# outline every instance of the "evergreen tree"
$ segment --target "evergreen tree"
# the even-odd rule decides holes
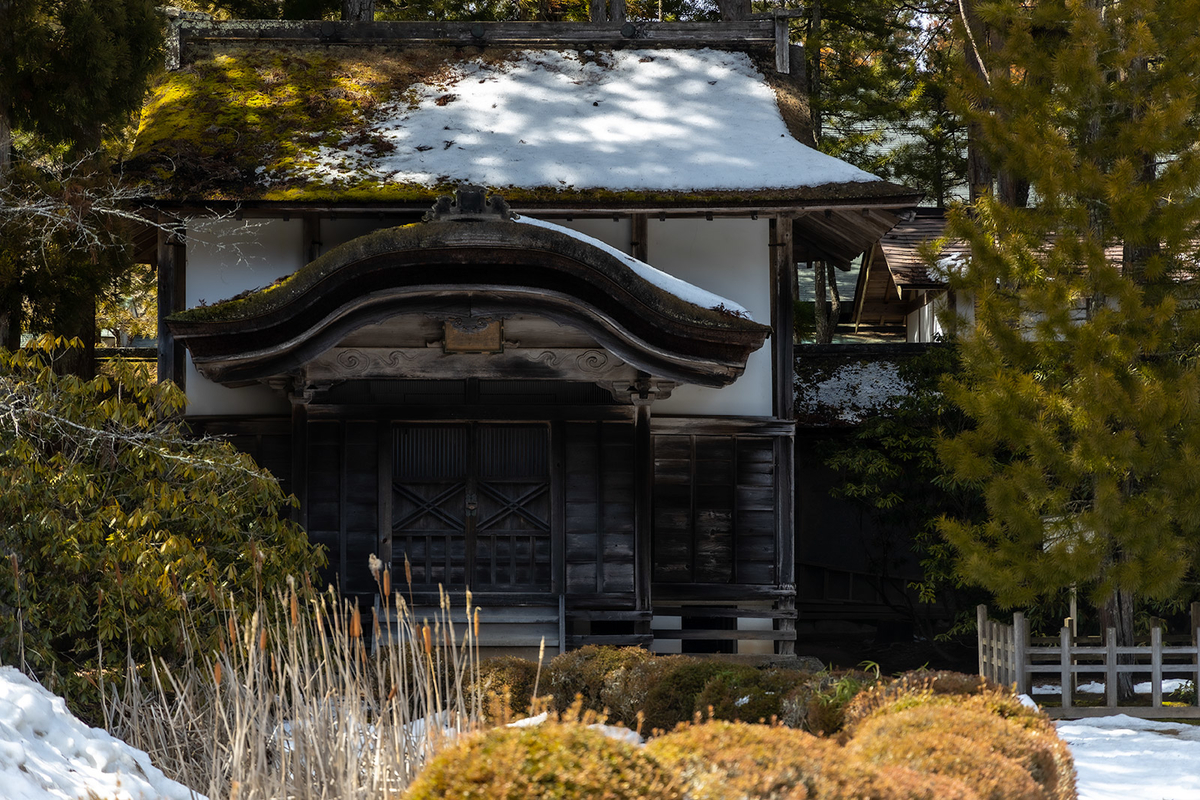
[[[978,18],[994,32],[984,71],[962,71],[963,103],[995,172],[1031,185],[1032,208],[1018,208],[987,195],[953,216],[948,235],[969,240],[974,254],[956,277],[959,290],[974,291],[976,323],[962,340],[963,372],[947,385],[950,397],[974,423],[972,429],[942,441],[939,453],[959,478],[984,485],[988,520],[945,519],[941,530],[960,553],[964,577],[992,591],[1007,606],[1025,606],[1060,589],[1077,585],[1102,611],[1102,622],[1117,629],[1117,645],[1131,644],[1135,603],[1178,593],[1200,547],[1200,328],[1193,299],[1200,214],[1200,28],[1200,0],[1037,0],[992,0],[977,7]]]
[[[107,130],[126,126],[142,101],[146,80],[161,56],[162,28],[152,0],[0,0],[0,213],[0,346],[14,346],[19,340],[23,308],[28,304],[53,332],[93,342],[95,296],[129,265],[125,246],[114,228],[106,227],[83,248],[73,237],[43,236],[45,228],[17,209],[32,209],[38,204],[23,201],[30,190],[43,199],[57,194],[60,209],[88,213],[73,203],[83,183],[95,184],[108,168],[102,149]],[[90,353],[82,351],[67,368],[85,375],[90,369]],[[85,165],[83,169],[53,169],[64,164]]]

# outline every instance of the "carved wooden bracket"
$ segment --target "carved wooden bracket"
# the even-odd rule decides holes
[[[456,189],[454,197],[443,195],[439,197],[430,211],[426,212],[423,218],[424,222],[514,220],[517,215],[511,211],[506,201],[498,194],[489,195],[486,187],[471,185],[463,185]]]

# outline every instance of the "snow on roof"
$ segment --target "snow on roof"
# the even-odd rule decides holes
[[[364,131],[373,141],[358,145],[344,139],[337,147],[322,147],[313,170],[331,180],[373,178],[384,181],[432,186],[451,178],[496,187],[584,187],[597,189],[699,191],[802,187],[880,180],[875,176],[802,144],[790,135],[771,87],[745,53],[698,49],[694,50],[625,50],[608,52],[543,50],[518,51],[508,63],[475,58],[461,62],[435,83],[415,83],[404,96],[382,106]]]
[[[2,795],[9,800],[46,800],[50,798],[71,798],[96,797],[129,800],[191,800],[197,797],[186,787],[167,778],[152,764],[147,754],[128,745],[100,729],[88,727],[69,712],[63,699],[52,694],[11,666],[0,667],[0,782]]]
[[[913,192],[811,148],[807,100],[795,76],[775,72],[760,51],[685,47],[644,49],[519,48],[381,44],[311,46],[241,40],[215,43],[180,69],[165,73],[152,88],[125,173],[157,198],[423,204],[463,182],[482,184],[527,207],[570,205],[674,206],[912,200]]]
[[[562,233],[604,251],[621,261],[644,280],[684,301],[700,307],[728,312],[752,321],[751,313],[738,303],[708,291],[664,272],[627,254],[600,240],[571,229],[556,224],[526,216],[520,216],[517,222]]]

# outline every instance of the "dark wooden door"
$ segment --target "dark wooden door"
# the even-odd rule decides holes
[[[551,491],[548,425],[463,423],[459,424],[400,424],[394,430],[392,485],[392,538],[394,575],[402,575],[405,556],[410,562],[414,589],[470,587],[473,591],[550,592],[552,578]]]

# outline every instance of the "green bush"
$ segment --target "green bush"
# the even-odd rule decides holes
[[[120,671],[131,657],[138,664],[150,663],[150,653],[169,659],[195,647],[201,652],[215,652],[227,615],[249,616],[259,599],[285,587],[285,577],[294,574],[303,593],[324,557],[288,517],[289,504],[275,479],[225,442],[191,439],[179,419],[185,397],[172,384],[156,384],[134,365],[116,363],[110,374],[89,381],[54,374],[48,349],[29,348],[13,353],[0,350],[0,550],[9,560],[0,582],[0,661],[25,665],[53,690],[77,702],[94,699],[97,667]]]
[[[683,656],[670,656],[657,660],[662,662],[660,666],[643,673],[644,690],[642,707],[643,719],[642,732],[670,731],[682,722],[690,722],[699,710],[697,706],[697,699],[709,681],[718,675],[731,669],[729,664],[711,660],[705,660]]]
[[[550,722],[537,726],[521,728],[499,728],[471,738],[433,758],[404,796],[406,800],[531,800],[542,798],[557,800],[683,800],[682,783],[640,748],[607,737],[581,724]]]
[[[635,647],[614,647],[590,645],[561,654],[552,659],[546,671],[547,692],[553,694],[556,709],[562,713],[572,706],[577,696],[582,697],[583,709],[599,713],[605,711],[604,690],[613,673],[650,660],[654,657],[646,649]]]
[[[811,674],[795,670],[761,669],[744,665],[730,665],[728,669],[713,676],[705,685],[695,699],[695,709],[706,715],[711,711],[711,717],[720,720],[754,722],[779,720],[784,696],[797,685],[803,683]]]
[[[875,674],[857,670],[850,670],[828,673],[819,673],[797,683],[781,697],[780,721],[785,725],[822,735],[829,735],[840,731],[844,725],[846,710],[853,700],[872,685],[877,678]]]
[[[492,722],[506,721],[510,714],[524,715],[528,713],[538,675],[538,664],[529,660],[512,656],[485,659],[479,666],[479,675],[476,687],[483,699],[485,716]]]

